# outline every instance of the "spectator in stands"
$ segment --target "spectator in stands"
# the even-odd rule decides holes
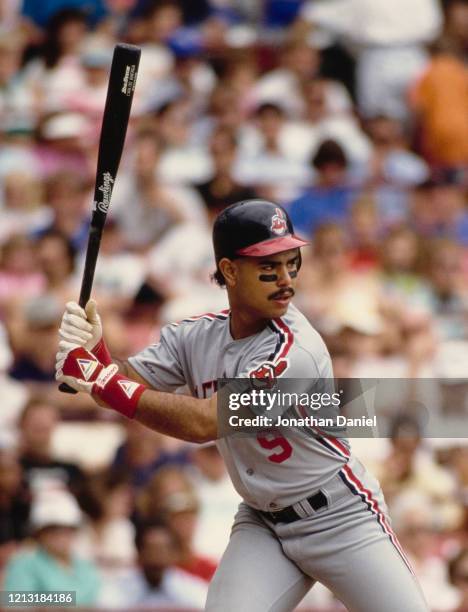
[[[210,160],[204,147],[194,137],[192,130],[192,122],[195,110],[191,99],[177,94],[173,94],[157,108],[155,113],[157,132],[163,144],[158,167],[158,173],[161,178],[168,182],[193,185],[209,178],[210,170]]]
[[[75,8],[65,8],[52,15],[47,25],[44,42],[41,51],[41,58],[32,60],[26,67],[26,78],[29,85],[32,97],[41,113],[53,112],[64,108],[65,99],[70,91],[75,89],[76,83],[82,81],[82,74],[79,59],[80,48],[85,38],[87,29],[85,13]]]
[[[163,179],[158,177],[161,162],[162,142],[154,133],[145,131],[139,134],[134,145],[133,162],[128,172],[122,172],[114,190],[111,214],[121,228],[126,246],[131,250],[144,251],[154,244],[170,227],[183,222],[205,223],[205,210],[202,201],[193,188],[169,184]],[[127,206],[129,201],[133,202],[132,207]]]
[[[378,266],[379,260],[379,247],[382,231],[381,221],[379,216],[375,199],[371,194],[365,194],[353,203],[351,210],[349,221],[349,227],[351,235],[351,241],[352,247],[350,255],[351,259],[351,267],[356,270],[365,270],[374,269]]]
[[[468,103],[468,71],[463,57],[457,50],[442,40],[434,49],[431,61],[423,75],[415,84],[412,94],[412,100],[419,124],[422,153],[431,164],[446,166],[465,166],[468,162],[468,120],[466,110]]]
[[[87,185],[84,179],[77,172],[61,171],[49,177],[45,183],[46,189],[45,200],[52,213],[52,217],[34,232],[34,237],[39,237],[52,230],[62,233],[70,241],[73,248],[78,252],[86,247],[89,224],[89,203],[87,199]]]
[[[171,73],[174,65],[174,57],[167,45],[169,38],[182,24],[182,14],[180,4],[175,0],[162,0],[161,2],[147,3],[143,12],[139,35],[142,48],[142,58],[139,71],[139,81],[144,99],[148,97],[149,90],[153,88],[156,82],[160,82]]]
[[[450,473],[435,462],[430,451],[424,446],[421,436],[421,428],[417,416],[412,416],[405,414],[400,414],[394,418],[391,428],[391,446],[389,454],[378,467],[376,475],[379,479],[391,512],[393,504],[397,504],[400,497],[409,492],[427,497],[430,501],[433,518],[441,531],[453,529],[457,527],[462,519],[461,508],[454,495],[456,483],[453,477]]]
[[[87,178],[95,175],[95,160],[94,156],[96,141],[95,134],[91,133],[92,126],[83,114],[67,111],[60,111],[44,117],[40,125],[38,141],[34,153],[36,158],[35,162],[41,173],[46,178],[61,172],[72,172]]]
[[[26,300],[39,296],[43,292],[45,285],[45,280],[38,267],[34,254],[34,246],[25,235],[12,235],[0,248],[0,307],[3,318],[15,308],[21,307]]]
[[[96,140],[99,134],[103,110],[106,98],[109,72],[112,59],[112,47],[102,41],[89,44],[80,52],[80,63],[82,68],[83,76],[82,81],[76,83],[74,91],[71,91],[65,102],[66,108],[74,112],[78,112],[84,115],[89,121],[89,130]]]
[[[349,239],[343,227],[335,223],[325,223],[317,227],[311,252],[304,254],[304,260],[309,263],[298,286],[297,297],[304,311],[322,333],[336,333],[339,327],[351,323],[356,324],[356,313],[361,321],[367,318],[367,323],[361,331],[376,333],[378,314],[378,286],[373,276],[354,271],[351,267]]]
[[[215,128],[224,128],[234,133],[238,140],[244,131],[244,123],[246,120],[252,104],[250,100],[248,104],[242,102],[242,97],[238,95],[238,91],[230,81],[221,81],[214,89],[211,95],[207,111],[207,116],[197,119],[196,127],[201,134],[209,133]]]
[[[307,159],[311,158],[324,140],[334,140],[342,147],[350,163],[351,168],[362,171],[362,166],[367,164],[371,153],[371,145],[352,112],[352,101],[342,85],[321,77],[303,82],[302,91],[305,107],[303,116],[296,136],[303,144],[304,152],[307,151]]]
[[[352,43],[357,50],[357,92],[359,108],[365,117],[383,113],[399,119],[408,119],[408,111],[406,103],[407,90],[412,81],[424,68],[427,61],[427,55],[424,45],[435,39],[441,29],[442,21],[441,7],[438,0],[418,0],[412,3],[409,11],[405,0],[389,4],[384,0],[334,0],[325,2],[306,2],[301,15],[308,22]]]
[[[26,404],[19,421],[20,436],[19,441],[19,451],[20,463],[24,472],[25,479],[34,493],[47,488],[68,488],[74,492],[78,490],[84,477],[81,469],[75,463],[59,460],[54,457],[52,444],[58,423],[58,412],[56,408],[38,398],[33,398]]]
[[[199,554],[193,543],[199,510],[199,503],[193,486],[187,474],[178,467],[165,467],[160,470],[141,493],[137,501],[138,519],[143,522],[157,518],[162,519],[173,533],[176,539],[178,552],[176,562],[177,566],[187,572],[205,581],[209,581],[213,575],[217,564],[212,560]]]
[[[206,595],[206,586],[204,582],[173,566],[177,555],[177,546],[175,537],[167,527],[160,523],[153,521],[140,527],[137,532],[136,543],[138,554],[138,568],[129,571],[128,575],[119,581],[120,597],[116,598],[116,607],[125,609],[158,608],[168,609],[177,608],[202,609],[205,603]]]
[[[28,535],[28,524],[31,501],[31,496],[29,488],[23,479],[22,469],[16,452],[12,449],[0,448],[0,567],[3,567],[4,563],[11,552],[15,550],[17,544]]]
[[[8,33],[3,29],[0,44],[0,125],[4,128],[16,125],[30,126],[34,124],[34,119],[32,105],[32,100],[24,86],[24,80],[20,71],[22,53],[25,42],[25,37],[21,35],[19,31],[12,31]],[[2,13],[2,26],[4,16]]]
[[[47,293],[26,302],[23,307],[10,315],[7,325],[15,358],[13,366],[10,372],[12,377],[18,380],[45,383],[54,381],[55,377],[53,368],[57,344],[57,327],[60,323],[61,316],[60,309],[60,303],[55,296]]]
[[[126,421],[126,437],[124,442],[117,450],[112,463],[112,467],[130,474],[132,485],[138,489],[147,485],[157,471],[164,466],[172,463],[185,465],[187,459],[184,452],[168,452],[164,446],[164,436],[152,431],[135,421]]]
[[[468,447],[463,439],[457,441],[447,440],[448,446],[451,446],[448,454],[446,466],[454,476],[456,480],[459,498],[463,507],[463,511],[464,515],[460,525],[461,532],[461,540],[463,544],[466,543],[466,536],[468,533]],[[464,398],[466,401],[466,388]]]
[[[262,188],[262,196],[275,200],[283,201],[294,197],[310,180],[311,171],[308,165],[308,155],[310,148],[310,143],[302,126],[290,120],[287,110],[279,101],[265,101],[258,105],[252,113],[252,120],[242,132],[239,142],[239,153],[240,157],[238,168],[239,177],[242,182]]]
[[[430,306],[434,318],[439,341],[454,340],[468,340],[468,294],[462,273],[462,250],[458,244],[451,240],[442,238],[434,240],[428,244],[426,259],[427,273],[431,286]]]
[[[45,290],[49,295],[54,296],[61,303],[65,303],[71,299],[76,295],[77,289],[73,275],[75,264],[75,257],[76,253],[72,242],[62,233],[58,230],[51,229],[42,233],[36,242],[35,247],[37,262],[46,282]]]
[[[223,208],[238,201],[255,198],[257,194],[253,188],[239,184],[236,179],[235,168],[237,153],[237,143],[236,138],[232,131],[224,128],[216,128],[211,136],[210,141],[210,149],[213,166],[213,175],[210,180],[197,186],[198,190],[208,209],[210,217],[214,218]]]
[[[76,591],[76,605],[81,606],[91,606],[96,603],[99,589],[99,581],[97,569],[93,564],[78,557],[73,554],[74,539],[81,522],[81,513],[75,499],[68,493],[61,491],[55,491],[39,497],[32,506],[31,515],[31,526],[37,546],[31,551],[20,551],[9,560],[5,573],[5,589],[13,591],[32,591],[36,592],[57,591]]]
[[[211,279],[214,262],[211,244],[211,233],[209,227],[200,226],[192,223],[184,223],[173,228],[162,238],[148,254],[150,276],[164,298],[164,303],[159,314],[159,322],[163,324],[170,321],[179,320],[192,316],[194,312],[218,311],[227,308],[226,294],[213,284]],[[185,248],[190,243],[190,252]]]
[[[140,4],[139,0],[105,0],[94,5],[97,10],[101,9],[105,14],[99,15],[100,19],[96,25],[94,31],[100,41],[104,41],[112,43],[116,40],[121,40],[123,36],[127,36],[131,29],[132,23],[134,23],[135,14]]]
[[[318,49],[308,44],[308,42],[300,38],[286,39],[277,55],[281,58],[281,65],[260,76],[254,89],[254,96],[257,104],[268,102],[274,103],[282,108],[287,109],[294,116],[299,117],[305,108],[301,93],[302,84],[311,80],[318,74],[320,63],[320,55]]]
[[[441,236],[453,239],[465,247],[468,246],[468,211],[466,210],[464,188],[462,180],[457,177],[457,173],[450,170],[438,172],[436,172],[433,178],[426,183],[426,191],[427,207],[435,211],[437,220],[437,227],[433,234],[435,236]]]
[[[462,548],[459,552],[449,563],[448,568],[449,578],[451,583],[457,590],[458,599],[454,612],[463,612],[468,609],[468,548]]]
[[[42,203],[42,185],[34,170],[28,167],[6,170],[2,180],[3,193],[0,197],[0,208],[2,216],[2,226],[0,232],[0,242],[4,241],[13,235],[20,234],[29,234],[47,219],[49,211]]]
[[[424,182],[429,177],[429,168],[422,158],[409,150],[409,144],[403,123],[392,117],[381,115],[370,118],[366,123],[366,131],[373,145],[373,150],[368,163],[368,179],[371,183],[379,185],[383,183],[388,183],[403,188]]]
[[[106,230],[102,235],[99,257],[97,262],[93,286],[97,292],[111,299],[112,305],[115,310],[124,311],[135,296],[145,280],[147,269],[147,261],[144,255],[130,252],[126,247],[123,232],[116,219],[110,218],[106,221]],[[84,262],[84,253],[82,259],[77,268],[83,270]]]
[[[175,57],[175,65],[171,79],[165,79],[164,88],[172,88],[191,100],[194,112],[199,113],[204,111],[211,93],[217,82],[217,77],[212,67],[204,58],[203,34],[199,33],[194,29],[185,31],[181,36],[172,38],[169,45]]]
[[[382,295],[387,309],[391,309],[403,324],[407,326],[426,321],[430,313],[429,306],[430,295],[428,286],[418,273],[418,268],[420,267],[421,247],[418,237],[413,231],[403,226],[396,226],[390,230],[383,241],[380,256],[382,274],[381,279]]]
[[[320,224],[327,222],[344,223],[348,217],[351,205],[356,196],[356,190],[350,185],[347,173],[348,161],[344,152],[340,145],[334,141],[328,140],[321,144],[312,160],[312,164],[318,174],[314,183],[303,195],[289,204],[289,212],[296,231],[307,237],[312,236]]]
[[[211,443],[205,445],[198,445],[190,452],[191,464],[188,474],[193,484],[199,500],[199,513],[194,538],[194,548],[202,554],[215,560],[219,560],[229,540],[231,520],[237,511],[240,499],[230,480],[223,460],[215,444]]]
[[[132,510],[132,492],[128,478],[123,471],[106,470],[106,471],[87,477],[83,482],[77,494],[78,501],[82,509],[88,518],[77,538],[76,549],[84,558],[92,559],[101,566],[108,568],[129,566],[135,561],[136,553],[134,544],[135,530],[129,518]]]
[[[447,611],[453,611],[456,600],[456,595],[448,580],[446,561],[439,543],[439,527],[437,514],[434,510],[431,497],[417,490],[410,491],[408,490],[400,495],[398,499],[392,504],[392,522],[405,552],[408,557],[414,572],[433,610]]]
[[[468,35],[467,31],[468,19],[468,6],[466,0],[449,0],[445,3],[446,9],[446,19],[444,36],[451,44],[452,48],[457,49],[461,57],[467,58],[468,52]]]
[[[254,106],[254,88],[259,75],[257,56],[251,51],[246,50],[240,57],[233,56],[232,60],[227,59],[222,77],[221,85],[218,89],[219,93],[231,89],[239,102],[240,108],[237,110],[246,111]],[[236,111],[236,105],[233,110]]]

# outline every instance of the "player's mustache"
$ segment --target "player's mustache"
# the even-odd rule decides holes
[[[276,292],[272,294],[267,298],[270,300],[272,300],[285,297],[292,297],[296,294],[295,293],[294,289],[290,288],[286,288],[288,289],[283,289]]]

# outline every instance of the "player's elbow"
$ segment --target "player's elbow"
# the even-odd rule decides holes
[[[213,441],[217,439],[217,427],[212,427],[200,430],[192,441],[198,444],[202,444]]]

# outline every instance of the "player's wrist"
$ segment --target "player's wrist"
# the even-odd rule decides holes
[[[105,366],[112,364],[112,358],[109,350],[106,344],[103,336],[101,336],[97,344],[92,348],[90,352]]]
[[[112,363],[102,370],[93,385],[92,390],[93,397],[97,398],[107,406],[115,410],[128,418],[133,418],[137,409],[139,400],[144,391],[149,388],[120,374],[116,364]]]

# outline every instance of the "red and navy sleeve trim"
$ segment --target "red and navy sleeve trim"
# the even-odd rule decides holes
[[[171,325],[176,326],[180,325],[182,323],[188,323],[195,322],[201,319],[204,319],[209,321],[218,320],[224,320],[228,319],[229,315],[229,309],[225,309],[217,313],[210,313],[210,312],[190,317],[184,319],[178,322],[171,323]]]
[[[277,335],[277,342],[274,350],[267,360],[272,363],[276,363],[286,358],[293,344],[294,339],[294,335],[291,329],[279,318],[270,321],[269,326]]]

